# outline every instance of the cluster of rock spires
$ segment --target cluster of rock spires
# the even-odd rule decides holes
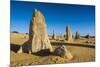
[[[63,37],[63,40],[65,40],[69,42],[71,42],[75,39],[80,39],[80,35],[77,31],[74,37],[74,35],[73,35],[70,29],[70,26],[68,24],[66,27],[66,33]],[[52,39],[55,40],[56,39],[57,40],[58,39],[55,34],[53,30],[53,32]],[[60,34],[60,36],[61,36],[61,35]]]
[[[49,40],[48,33],[47,34],[45,19],[43,15],[39,10],[35,9],[35,13],[33,15],[32,19],[30,23],[29,34],[29,40],[23,45],[22,46],[18,52],[19,53],[25,52],[24,51],[24,50],[30,53],[37,53],[41,51],[42,51],[48,52],[44,50],[49,50],[51,52],[55,52],[53,53],[59,56],[67,56],[67,58],[71,59],[73,57],[69,51],[64,47],[66,46],[59,47],[54,50],[53,49]],[[66,28],[66,33],[67,31],[66,35],[67,33],[66,37],[67,35],[67,39],[68,41],[72,40],[72,35],[70,31],[69,26]],[[55,34],[53,32],[54,36],[53,34],[53,38],[55,38]],[[45,52],[41,52],[43,53]]]

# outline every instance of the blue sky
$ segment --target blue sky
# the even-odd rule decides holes
[[[47,30],[49,34],[52,34],[53,33],[53,29],[54,30],[56,34],[62,34],[60,33],[64,34],[65,32],[66,26],[69,25],[70,25],[71,30],[74,35],[77,30],[81,35],[91,34],[89,35],[95,35],[95,6],[84,5],[83,7],[83,5],[79,5],[65,4],[57,4],[51,3],[53,4],[48,3],[32,2],[15,1],[11,1],[11,14],[10,12],[11,16],[10,18],[11,22],[11,31],[17,31],[21,33],[24,33],[29,32],[29,26],[32,16],[33,13],[35,8],[36,8],[42,12],[45,17],[46,22],[47,26]]]

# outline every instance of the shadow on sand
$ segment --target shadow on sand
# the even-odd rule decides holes
[[[10,50],[16,53],[17,53],[17,52],[20,48],[21,45],[13,44],[10,45]]]
[[[28,41],[26,42],[25,43],[21,45],[15,44],[11,44],[10,46],[10,50],[16,53],[21,49],[22,49],[23,54],[24,53],[28,53],[28,55],[30,50],[31,52],[30,48],[31,50],[31,46]],[[40,51],[39,51],[35,53],[30,53],[38,56],[47,56],[52,54],[49,49],[45,49]],[[21,47],[22,47],[23,48],[21,48]]]
[[[95,48],[95,45],[90,45],[78,44],[67,43],[57,42],[51,42],[51,44],[56,46],[59,45],[71,46],[75,46],[84,47],[91,48]]]
[[[32,51],[30,50],[31,48],[30,49],[31,46],[28,41],[23,44],[24,45],[12,44],[10,46],[10,50],[16,53],[21,49],[22,46],[22,49],[23,53],[28,53],[29,55],[29,51]],[[61,45],[72,46],[76,46],[90,48],[95,48],[95,46],[89,45],[85,45],[77,44],[65,43],[51,42],[52,45],[57,45],[55,46]],[[30,53],[38,56],[46,56],[53,55],[53,53],[51,53],[49,49],[44,49],[46,50],[41,50],[41,51],[34,53]]]

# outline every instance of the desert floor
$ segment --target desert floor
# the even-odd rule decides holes
[[[43,64],[54,64],[65,63],[69,63],[84,62],[88,62],[95,61],[95,48],[93,47],[86,47],[75,45],[64,45],[66,46],[66,50],[67,48],[71,53],[73,55],[73,59],[71,60],[66,59],[68,58],[64,58],[57,56],[56,56],[52,54],[47,56],[38,56],[33,54],[21,53],[16,53],[11,50],[10,55],[10,60],[11,58],[10,62],[10,66],[12,67],[21,66],[26,65],[24,66],[31,65],[35,65],[40,64],[38,65]],[[14,44],[21,45],[28,40],[28,35],[24,34],[21,34],[11,33],[11,44]],[[53,49],[54,49],[60,46],[61,45],[53,45],[52,43]]]

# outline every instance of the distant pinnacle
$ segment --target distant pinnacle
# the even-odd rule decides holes
[[[53,33],[54,35],[54,31],[53,29]]]
[[[72,34],[70,28],[69,24],[68,26],[67,24],[66,31],[66,37],[67,41],[72,41]]]
[[[35,12],[37,12],[38,11],[35,7]]]

